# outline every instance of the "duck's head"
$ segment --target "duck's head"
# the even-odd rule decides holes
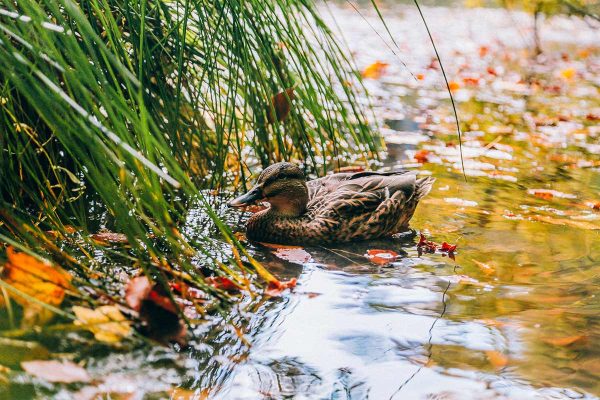
[[[250,205],[260,201],[265,201],[271,204],[271,211],[281,215],[290,216],[299,216],[305,212],[308,201],[308,190],[305,175],[299,167],[291,163],[285,162],[281,162],[272,165],[263,170],[259,177],[255,186],[248,192],[236,198],[227,204],[231,207],[241,207]]]

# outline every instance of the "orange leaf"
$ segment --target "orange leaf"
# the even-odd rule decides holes
[[[559,191],[548,189],[528,189],[528,193],[537,197],[548,200],[554,197],[561,198],[571,199],[575,199],[576,197],[575,195],[561,192]]]
[[[420,149],[422,150],[417,151],[413,157],[417,162],[422,163],[426,163],[428,160],[428,156],[430,153],[431,152],[425,149]]]
[[[500,369],[504,367],[508,364],[508,358],[503,354],[497,351],[492,350],[484,352],[486,353],[487,358],[491,365],[498,369]]]
[[[367,250],[367,254],[364,255],[372,262],[376,264],[387,264],[392,262],[396,260],[400,256],[396,252],[389,250],[381,250],[373,249],[371,250]]]
[[[417,80],[421,81],[425,79],[425,75],[421,73],[420,73],[416,74],[416,76]]]
[[[71,276],[59,267],[43,262],[25,253],[16,253],[10,245],[7,249],[7,262],[4,267],[2,278],[5,282],[22,292],[41,301],[50,305],[57,306],[61,304],[65,295],[65,290],[70,288]],[[25,307],[32,304],[15,293],[14,298],[16,302]]]
[[[239,287],[234,282],[229,279],[225,277],[219,276],[213,277],[208,277],[204,280],[210,285],[218,289],[226,291],[238,291]]]
[[[84,368],[70,361],[52,361],[36,360],[34,361],[25,361],[21,363],[21,367],[29,374],[41,379],[51,382],[71,383],[76,382],[89,382],[91,379]]]
[[[450,91],[454,92],[460,89],[461,86],[460,83],[459,83],[455,81],[450,81],[448,84]]]
[[[384,62],[376,61],[376,62],[368,66],[363,70],[362,75],[363,78],[374,79],[379,79],[386,72],[389,65]]]
[[[272,108],[269,108],[267,115],[269,123],[273,123],[276,121],[284,121],[287,117],[291,110],[292,100],[295,98],[294,87],[291,87],[282,92],[280,92],[273,96],[271,100]],[[275,112],[275,117],[273,114],[273,108]]]
[[[295,287],[297,282],[297,278],[292,278],[291,280],[287,281],[272,280],[268,285],[266,291],[265,289],[265,294],[272,296],[278,296],[286,289],[291,289]]]
[[[575,335],[577,336],[572,336],[556,338],[547,338],[541,339],[545,342],[552,345],[557,346],[568,346],[572,344],[580,341],[586,339],[586,336],[582,335]]]

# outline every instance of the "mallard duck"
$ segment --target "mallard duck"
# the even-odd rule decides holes
[[[254,214],[247,222],[247,238],[252,241],[287,244],[307,244],[341,242],[372,239],[390,235],[406,229],[420,199],[430,192],[434,179],[430,177],[416,179],[416,172],[375,172],[337,173],[307,182],[304,174],[298,166],[287,162],[281,162],[267,167],[260,175],[255,186],[251,190],[227,203],[232,207],[243,207],[262,201],[270,202],[270,207]]]

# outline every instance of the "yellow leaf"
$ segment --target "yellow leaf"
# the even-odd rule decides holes
[[[490,264],[481,262],[473,259],[472,261],[480,268],[483,273],[487,275],[491,275],[495,273],[495,268],[491,265]]]
[[[572,80],[576,75],[576,71],[574,68],[570,67],[571,68],[567,68],[560,71],[560,77],[566,80]]]
[[[376,62],[366,67],[362,73],[363,78],[375,79],[379,79],[386,71],[389,64],[388,64],[384,62],[376,61]]]
[[[106,305],[93,309],[77,306],[72,307],[77,319],[74,323],[83,327],[92,332],[97,340],[110,343],[117,342],[130,334],[131,330],[130,321],[127,320],[116,306],[110,306]]]
[[[71,288],[70,284],[71,276],[59,267],[39,260],[25,253],[16,253],[12,247],[7,247],[7,260],[2,272],[2,280],[20,292],[39,301],[52,306],[59,306],[63,301],[66,290]],[[14,292],[12,299],[24,308],[24,323],[43,323],[52,317],[52,312],[46,309],[41,305],[28,300]]]

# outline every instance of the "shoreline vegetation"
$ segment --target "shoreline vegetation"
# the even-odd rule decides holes
[[[331,168],[358,163],[365,165],[382,150],[382,141],[373,128],[368,105],[362,101],[364,89],[352,60],[320,18],[315,6],[301,2],[242,1],[218,4],[208,1],[182,2],[144,1],[22,1],[5,5],[0,12],[0,92],[1,166],[0,241],[5,244],[6,265],[27,264],[18,266],[30,271],[48,258],[57,269],[70,271],[74,279],[66,290],[66,304],[94,308],[111,303],[126,307],[111,271],[102,262],[119,259],[133,279],[141,273],[156,283],[167,308],[179,313],[172,289],[174,280],[202,292],[201,301],[219,309],[232,296],[217,280],[229,281],[235,288],[252,291],[263,285],[278,285],[278,280],[248,254],[211,205],[204,190],[223,191],[233,187],[243,190],[251,171],[281,160],[302,161],[307,173],[322,174]],[[25,310],[34,304],[38,314],[54,314],[63,301],[39,302],[39,294],[4,280],[5,303],[14,296]],[[211,237],[189,237],[181,233],[190,202],[197,201],[215,229]],[[11,318],[11,328],[32,326],[40,322],[39,315],[26,319]],[[77,320],[78,316],[62,308],[61,317]]]

